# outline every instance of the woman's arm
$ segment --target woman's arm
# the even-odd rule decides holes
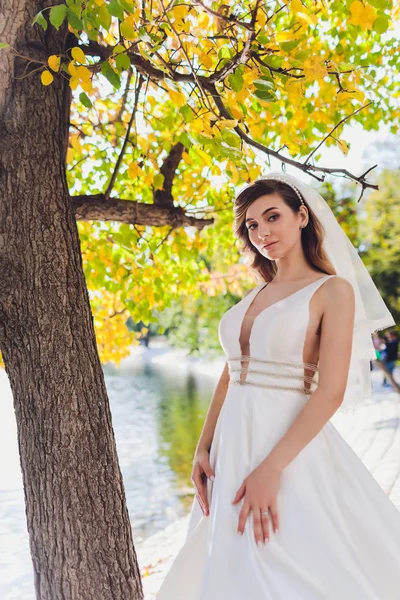
[[[207,496],[207,478],[213,480],[215,474],[210,464],[209,455],[211,444],[215,430],[216,425],[223,403],[225,399],[229,383],[229,374],[228,363],[226,362],[223,370],[218,382],[207,412],[201,435],[198,442],[194,456],[191,476],[191,480],[194,484],[196,497],[205,516],[209,515],[209,506]]]
[[[281,472],[318,433],[337,410],[342,403],[347,383],[352,347],[355,307],[355,299],[353,287],[350,282],[338,276],[327,281],[321,288],[324,308],[322,320],[319,362],[319,375],[317,388],[311,395],[307,403],[299,413],[289,429],[261,464],[269,466]]]
[[[230,379],[229,374],[228,363],[226,362],[223,370],[219,379],[209,406],[205,419],[202,431],[196,448],[196,452],[199,450],[205,450],[209,453],[218,417],[225,399]]]

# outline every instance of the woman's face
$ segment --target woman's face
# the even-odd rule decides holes
[[[250,205],[246,212],[245,225],[248,230],[249,239],[252,245],[263,255],[271,260],[275,260],[285,254],[288,250],[301,241],[301,231],[300,226],[307,224],[307,213],[306,208],[302,205],[298,214],[294,213],[277,192],[269,194],[262,195]],[[266,244],[272,244],[269,248]]]

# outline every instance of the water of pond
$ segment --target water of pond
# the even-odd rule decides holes
[[[135,544],[139,543],[187,513],[193,500],[193,488],[190,478],[193,456],[216,381],[214,377],[193,374],[170,367],[159,367],[149,363],[121,372],[104,369],[120,466],[122,471]],[[31,600],[33,592],[31,564],[26,526],[22,480],[19,465],[16,427],[11,395],[4,371],[0,383],[1,400],[0,407],[0,450],[2,457],[7,457],[0,467],[0,598],[10,600]]]

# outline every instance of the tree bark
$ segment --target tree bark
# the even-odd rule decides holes
[[[18,429],[18,441],[25,494],[26,512],[37,598],[41,600],[74,600],[143,599],[143,593],[117,454],[107,393],[96,344],[93,322],[82,264],[77,227],[66,181],[65,167],[71,94],[67,79],[58,75],[48,88],[41,84],[38,65],[14,56],[6,47],[0,53],[0,344],[13,395]],[[55,1],[3,0],[0,6],[0,39],[9,43],[23,55],[46,62],[48,55],[66,52],[67,29],[65,24],[58,32],[50,26],[45,33],[38,25],[31,26],[34,14]]]

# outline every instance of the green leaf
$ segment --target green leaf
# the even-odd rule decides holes
[[[60,4],[62,5],[53,6],[50,11],[49,18],[50,21],[53,26],[58,30],[63,22],[67,14],[67,6],[64,4]]]
[[[390,19],[385,15],[382,16],[379,16],[373,23],[373,30],[380,34],[382,34],[388,30]]]
[[[118,54],[126,51],[126,48],[121,44],[117,44],[113,49],[113,54]]]
[[[227,58],[228,59],[232,58],[232,53],[231,49],[227,46],[223,46],[218,52],[218,57],[219,59],[223,58]]]
[[[122,22],[120,26],[121,35],[129,39],[134,37],[135,35],[135,31],[133,27],[133,26],[126,22]]]
[[[68,22],[71,26],[73,28],[77,30],[83,30],[83,24],[81,20],[78,16],[72,9],[68,8],[67,11],[67,16]]]
[[[270,80],[262,79],[258,79],[253,82],[253,83],[256,88],[257,89],[261,91],[270,91],[268,90],[274,89],[274,85],[272,81]]]
[[[391,0],[369,0],[369,4],[370,4],[376,8],[379,9],[384,10],[388,8],[391,8],[392,3]]]
[[[121,21],[125,20],[124,19],[124,11],[122,7],[117,0],[110,0],[110,1],[107,7],[109,14],[116,17]]]
[[[161,173],[157,173],[154,178],[153,183],[155,189],[163,189],[164,180],[165,178],[163,174]]]
[[[183,117],[185,122],[189,123],[189,122],[193,121],[194,117],[194,113],[192,109],[191,109],[189,105],[185,104],[179,108],[179,111]]]
[[[115,59],[117,67],[120,71],[124,70],[128,70],[131,64],[129,57],[126,53],[122,53],[117,55]]]
[[[135,9],[135,4],[126,0],[119,0],[120,5],[129,13],[131,14],[134,13]]]
[[[0,42],[0,49],[6,47],[10,46],[9,45],[9,44],[4,42]]]
[[[303,61],[309,56],[309,52],[305,50],[300,50],[294,54],[294,57],[296,60]]]
[[[108,9],[106,4],[105,3],[98,7],[98,15],[99,21],[101,25],[104,29],[108,30],[111,24],[111,15]]]
[[[255,96],[262,100],[267,101],[275,101],[275,97],[271,92],[267,90],[263,90],[257,89],[254,93]]]
[[[79,96],[79,99],[82,104],[87,108],[91,108],[92,107],[92,103],[90,99],[85,92],[81,92]]]
[[[120,79],[118,75],[112,68],[110,64],[106,61],[102,63],[101,67],[101,71],[102,73],[111,84],[114,87],[118,89],[120,88]]]
[[[46,32],[48,25],[47,21],[41,11],[35,17],[32,23],[32,25],[37,24],[41,26]]]
[[[228,82],[230,86],[235,92],[239,92],[242,90],[244,82],[242,75],[236,71],[235,73],[231,74],[228,78]]]
[[[297,40],[296,40],[285,42],[281,42],[280,45],[283,49],[284,51],[289,53],[290,52],[299,44],[301,40],[299,39]]]

